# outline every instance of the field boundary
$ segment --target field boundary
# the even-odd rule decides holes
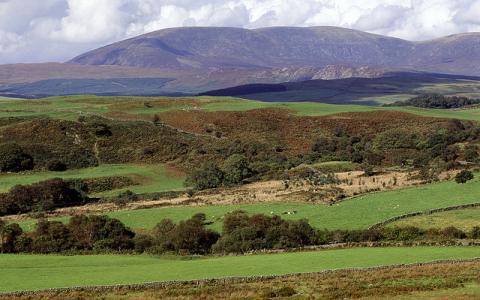
[[[9,297],[16,297],[31,296],[37,293],[46,293],[54,294],[68,292],[77,292],[81,291],[96,292],[107,292],[119,290],[139,291],[147,289],[178,287],[190,285],[221,284],[247,283],[256,281],[282,278],[306,276],[315,276],[323,274],[329,274],[343,272],[351,273],[402,268],[407,268],[440,264],[459,264],[469,262],[480,262],[480,257],[466,259],[454,259],[438,260],[427,262],[421,262],[406,264],[399,264],[376,266],[371,267],[345,268],[325,270],[316,272],[301,272],[276,275],[243,276],[235,277],[211,278],[192,280],[183,280],[161,281],[149,282],[134,284],[101,285],[93,286],[79,286],[26,291],[4,292],[0,292],[0,298]]]
[[[405,214],[393,217],[378,223],[372,225],[367,228],[369,229],[376,229],[399,220],[422,215],[430,215],[436,213],[464,209],[480,207],[480,202],[475,202],[477,203],[466,204],[454,206],[433,209],[425,211],[415,212]]]

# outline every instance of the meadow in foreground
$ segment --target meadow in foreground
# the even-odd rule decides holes
[[[239,299],[251,299],[281,297],[288,297],[292,296],[296,299],[339,299],[354,298],[397,299],[477,299],[480,295],[480,284],[478,276],[480,269],[480,261],[473,261],[450,263],[436,263],[418,266],[398,267],[391,267],[378,270],[362,270],[352,271],[342,270],[330,272],[291,275],[274,278],[250,279],[246,282],[227,282],[215,281],[201,284],[184,282],[178,285],[174,285],[147,287],[138,287],[134,289],[118,287],[102,291],[94,290],[61,291],[49,292],[38,292],[34,294],[0,296],[0,299],[74,299],[153,299],[224,299],[228,298]]]
[[[347,268],[360,268],[385,265],[427,262],[438,260],[475,258],[480,256],[480,247],[418,247],[410,248],[399,247],[395,248],[360,248],[306,252],[236,256],[194,258],[196,257],[163,257],[141,256],[105,255],[66,256],[48,255],[0,255],[0,266],[3,271],[0,275],[0,292],[23,290],[35,290],[60,287],[123,284],[157,281],[186,280],[235,276],[250,276],[284,274],[302,272],[316,272],[324,270]]]

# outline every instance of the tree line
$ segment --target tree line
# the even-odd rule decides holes
[[[476,105],[480,104],[480,99],[474,99],[466,97],[458,96],[446,96],[438,94],[423,94],[412,98],[405,101],[399,101],[389,104],[385,104],[385,106],[411,106],[425,108],[433,108],[444,109],[459,108],[467,106]]]
[[[258,250],[300,248],[309,246],[340,243],[433,240],[480,239],[480,227],[474,227],[471,231],[466,232],[454,227],[449,227],[442,229],[421,229],[413,226],[403,227],[389,227],[374,229],[348,230],[318,230],[312,227],[307,220],[285,220],[278,216],[269,216],[261,214],[250,215],[242,211],[235,211],[224,216],[222,234],[208,228],[209,223],[201,212],[188,219],[176,223],[169,219],[163,219],[150,231],[143,233],[136,233],[116,219],[105,216],[94,215],[90,216],[81,215],[72,217],[67,224],[57,221],[39,220],[33,232],[24,232],[17,223],[8,224],[0,220],[0,253],[93,253],[119,252],[158,254],[171,253],[187,255],[192,254],[213,254],[245,253]]]

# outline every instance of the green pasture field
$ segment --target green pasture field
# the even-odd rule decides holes
[[[389,226],[414,226],[427,229],[430,228],[444,228],[450,226],[454,226],[460,229],[468,231],[472,229],[475,225],[480,227],[480,208],[471,208],[467,209],[462,209],[423,215],[408,218],[391,223]]]
[[[16,174],[4,174],[0,175],[0,192],[6,192],[14,186],[19,184],[26,185],[54,178],[73,179],[77,179],[94,178],[116,176],[127,176],[139,181],[140,184],[125,188],[102,193],[99,195],[115,195],[120,192],[127,189],[137,193],[142,193],[159,192],[183,189],[184,177],[180,176],[173,176],[168,173],[164,165],[160,164],[149,165],[131,164],[105,164],[95,167],[80,169],[68,170],[64,172],[53,172],[49,171],[31,172]]]
[[[152,114],[178,110],[229,111],[245,111],[264,108],[282,108],[291,110],[293,113],[304,116],[322,116],[346,112],[366,112],[382,110],[389,110],[406,112],[424,116],[444,118],[453,118],[480,121],[480,108],[447,110],[441,109],[426,109],[410,107],[388,107],[357,105],[341,105],[312,102],[265,102],[229,97],[212,97],[208,96],[175,98],[171,97],[104,97],[84,95],[86,96],[71,96],[55,97],[33,100],[16,100],[0,99],[0,117],[23,116],[43,116],[60,119],[76,120],[81,112],[88,113],[104,114],[117,112],[126,113],[143,118],[147,115]],[[390,102],[399,98],[392,95],[392,101],[387,100],[385,96],[377,99],[373,97],[367,100],[382,103]],[[172,104],[155,106],[155,100],[172,100]],[[153,103],[153,108],[144,108],[144,102]],[[123,108],[119,104],[130,104]],[[15,112],[6,112],[9,110],[18,110]],[[195,103],[189,105],[188,101]]]
[[[478,202],[480,198],[480,177],[478,173],[475,179],[465,184],[458,184],[453,181],[443,182],[391,191],[367,194],[340,202],[331,206],[323,204],[311,204],[299,202],[276,202],[267,203],[194,206],[165,207],[145,209],[108,212],[107,215],[117,218],[132,228],[138,230],[148,230],[152,228],[163,218],[169,218],[177,222],[188,218],[199,212],[205,213],[208,220],[214,223],[210,226],[216,230],[221,231],[224,215],[235,210],[243,210],[252,214],[280,215],[286,219],[307,219],[315,228],[340,229],[357,229],[364,228],[390,218],[408,213]],[[32,230],[36,221],[29,219],[20,221],[19,224],[26,230]],[[58,219],[66,223],[67,217]],[[284,214],[295,212],[295,214]]]
[[[468,259],[480,257],[480,247],[417,247],[411,248],[397,247],[395,248],[358,248],[274,254],[214,257],[168,257],[113,255],[94,255],[72,256],[42,255],[0,255],[0,292],[43,289],[65,287],[140,283],[156,281],[188,280],[237,276],[278,275],[282,274],[308,272],[316,272],[326,270],[348,268],[360,268],[376,266],[422,262],[450,259]]]

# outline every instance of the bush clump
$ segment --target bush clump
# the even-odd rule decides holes
[[[474,174],[471,171],[467,170],[462,170],[462,171],[458,173],[455,177],[455,181],[460,184],[466,183],[466,182],[471,180],[474,178]]]
[[[29,185],[20,185],[14,186],[7,194],[0,194],[0,215],[24,213],[35,211],[46,211],[58,208],[84,204],[88,199],[83,192],[73,187],[70,183],[66,182],[59,178],[53,179]]]
[[[181,221],[177,224],[176,224],[169,219],[164,219],[154,227],[151,239],[151,247],[146,251],[156,253],[173,252],[183,254],[205,254],[210,252],[212,245],[216,243],[220,235],[212,230],[205,228],[205,214],[198,214],[187,220]],[[144,239],[141,243],[145,243]]]
[[[61,161],[59,160],[52,160],[47,163],[47,168],[49,171],[62,172],[67,170],[67,165]]]
[[[252,169],[246,157],[240,154],[232,154],[226,159],[220,167],[214,162],[208,162],[204,164],[199,168],[193,171],[187,178],[186,184],[197,190],[202,190],[224,186],[232,186],[241,184],[247,179],[253,176],[255,172]]]
[[[24,152],[22,148],[18,144],[14,143],[9,143],[5,144],[0,144],[0,172],[18,172],[28,170],[32,170],[34,167],[34,161],[32,156]]]
[[[283,220],[278,216],[269,217],[261,214],[250,216],[241,210],[225,215],[223,229],[223,235],[213,247],[213,251],[219,253],[243,253],[255,250],[266,249],[274,249],[297,248],[310,245],[314,245],[318,243],[318,233],[306,220],[290,221]]]

